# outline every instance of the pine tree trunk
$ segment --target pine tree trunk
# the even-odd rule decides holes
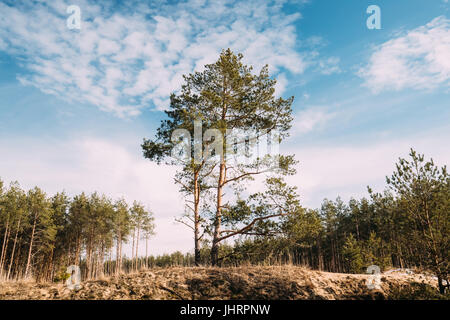
[[[140,231],[140,227],[138,224],[137,231],[136,248],[136,271],[138,271],[138,253],[139,243]]]
[[[133,230],[132,250],[131,261],[131,269],[134,270],[135,247],[135,240],[136,230]]]
[[[225,179],[225,164],[223,158],[220,165],[220,172],[217,191],[217,206],[215,219],[214,223],[214,227],[213,240],[211,251],[211,263],[214,267],[218,264],[219,256],[219,240],[221,232],[221,221],[222,205],[223,187],[223,183]]]
[[[122,262],[123,262],[122,257],[122,239],[121,237],[119,244],[119,249],[120,247],[119,252],[119,273],[123,272],[122,271],[122,265],[123,267]]]
[[[214,267],[218,264],[219,258],[219,240],[221,233],[221,221],[223,193],[223,188],[226,177],[225,152],[225,144],[223,144],[221,157],[220,162],[219,176],[217,190],[217,205],[216,214],[214,222],[214,226],[213,241],[211,251],[211,263]],[[227,104],[226,105],[227,84],[227,80],[224,76],[223,80],[222,113],[221,117],[222,121],[226,122]]]
[[[317,245],[318,251],[317,256],[318,254],[318,267],[319,271],[322,271],[323,269],[323,260],[321,247],[320,240],[321,239],[317,240]]]
[[[75,265],[79,265],[81,253],[81,235],[78,235],[76,245],[75,254],[74,263]]]
[[[3,274],[4,270],[4,266],[6,262],[6,258],[8,245],[10,237],[11,232],[11,228],[9,227],[7,236],[4,250],[2,262],[1,260],[0,273],[1,274]]]
[[[91,262],[92,256],[92,235],[89,236],[89,241],[86,250],[86,279],[90,279],[92,274],[92,260]]]
[[[26,267],[25,272],[25,278],[28,278],[30,270],[31,261],[31,257],[33,244],[35,234],[35,230],[37,221],[37,216],[35,215],[34,223],[33,224],[31,236],[29,248],[28,254]]]
[[[201,262],[200,249],[200,236],[199,231],[200,233],[199,226],[200,222],[199,213],[200,189],[199,191],[198,177],[199,173],[200,172],[196,171],[194,177],[194,242],[195,240],[194,247],[194,256],[195,266],[199,266]]]
[[[16,275],[16,280],[19,279],[20,267],[20,259],[22,250],[22,246],[18,246],[18,248],[14,265],[14,269],[13,271]]]
[[[13,245],[11,256],[6,279],[8,280],[10,276],[11,272],[11,270],[14,258],[15,251],[18,235],[18,234],[20,227],[21,222],[21,218],[20,217],[18,223],[14,240]]]
[[[43,276],[43,278],[47,281],[51,281],[51,271],[53,268],[54,251],[54,247],[53,249],[52,247],[50,255],[50,259],[48,263],[47,264],[47,269]]]
[[[9,215],[8,217],[5,230],[4,237],[2,245],[2,249],[0,257],[0,277],[3,273],[4,260],[6,259],[7,244],[9,240],[9,235],[10,231],[9,224]]]
[[[119,269],[119,265],[120,261],[119,257],[120,253],[120,244],[119,246],[120,240],[120,232],[117,239],[116,250],[116,264],[115,268],[116,266],[115,274],[118,275],[120,270]]]
[[[146,254],[145,258],[146,256],[145,265],[146,269],[148,269],[148,234],[146,234]]]
[[[100,253],[98,257],[98,265],[97,269],[99,272],[98,276],[103,277],[104,275],[104,265],[105,247],[103,240],[102,242],[101,249]]]

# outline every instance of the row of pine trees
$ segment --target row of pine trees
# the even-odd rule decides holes
[[[280,265],[289,264],[306,266],[313,269],[333,272],[356,273],[365,273],[368,266],[377,265],[383,270],[390,268],[415,268],[431,271],[424,256],[431,252],[421,250],[421,240],[406,210],[402,209],[389,193],[371,194],[370,198],[352,199],[346,203],[339,197],[335,200],[324,199],[320,209],[315,210],[307,209],[281,224],[280,233],[273,236],[243,237],[231,244],[223,244],[220,249],[221,266],[262,265]],[[147,257],[149,267],[195,266],[194,254],[177,252],[170,254]],[[443,235],[440,241],[441,247],[441,268],[448,271],[448,235]],[[201,265],[210,265],[209,241],[204,241],[200,253]]]
[[[61,276],[70,264],[80,265],[84,279],[94,278],[104,275],[110,275],[122,272],[124,267],[128,270],[140,268],[138,256],[139,244],[145,238],[146,254],[148,251],[148,238],[153,234],[154,226],[152,213],[139,203],[128,204],[122,199],[115,201],[96,192],[90,195],[83,193],[71,198],[64,191],[49,198],[44,191],[37,187],[25,192],[16,181],[7,188],[0,179],[0,279],[9,280],[33,278],[39,281],[51,281]],[[132,255],[127,264],[123,262],[123,243],[132,241]]]

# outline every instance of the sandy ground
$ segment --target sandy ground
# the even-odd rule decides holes
[[[308,299],[386,299],[392,291],[413,282],[425,283],[437,287],[437,282],[433,277],[421,274],[407,274],[403,272],[393,272],[381,275],[381,284],[380,289],[371,290],[367,288],[366,282],[369,275],[344,274],[315,271],[301,267],[289,266],[253,267],[233,268],[187,268],[179,267],[154,269],[137,273],[102,279],[82,282],[82,287],[79,291],[70,290],[62,284],[39,284],[31,281],[11,282],[0,283],[0,299],[31,299],[35,300],[68,299],[106,300],[113,299],[145,299],[162,300],[181,299],[185,300],[198,299],[267,299],[271,300]]]

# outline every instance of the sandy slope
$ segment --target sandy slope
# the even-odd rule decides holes
[[[108,279],[86,281],[82,283],[82,289],[76,292],[69,290],[60,284],[37,284],[33,282],[16,282],[0,283],[0,299],[156,299],[160,300],[173,299],[386,299],[391,291],[412,282],[426,283],[435,286],[436,282],[432,277],[423,275],[410,275],[397,273],[383,274],[381,278],[381,290],[369,290],[366,285],[367,275],[344,274],[313,271],[302,267],[286,266],[264,267],[214,268],[183,268],[179,267],[160,269],[155,269]]]

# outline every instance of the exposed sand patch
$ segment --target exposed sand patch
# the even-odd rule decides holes
[[[437,282],[432,276],[420,274],[410,274],[395,272],[381,275],[381,290],[369,290],[365,284],[369,275],[346,274],[315,271],[306,268],[293,266],[278,266],[262,267],[252,266],[233,268],[186,268],[180,267],[153,269],[148,271],[97,280],[86,281],[82,283],[82,289],[75,292],[66,288],[61,284],[39,284],[29,281],[0,283],[0,299],[32,299],[36,300],[51,299],[153,299],[157,300],[180,299],[267,299],[271,300],[310,299],[385,299],[393,289],[397,289],[413,282],[424,283],[437,287]]]

